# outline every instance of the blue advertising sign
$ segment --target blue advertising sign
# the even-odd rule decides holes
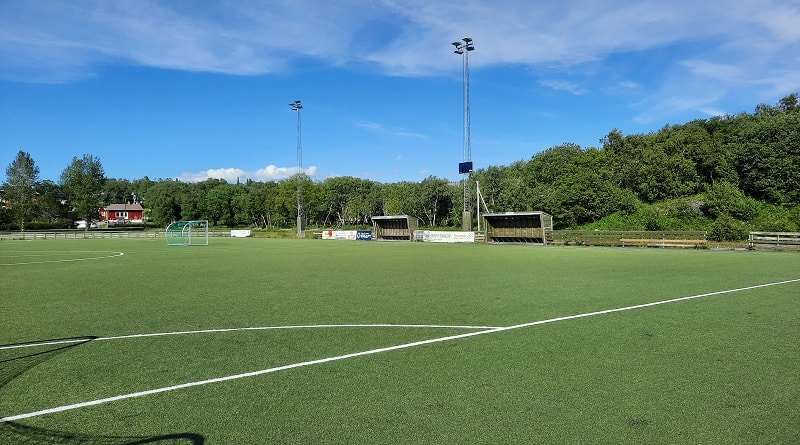
[[[356,238],[358,240],[372,240],[372,231],[365,231],[359,230],[361,231],[357,231]]]

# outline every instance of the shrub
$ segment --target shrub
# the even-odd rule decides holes
[[[714,241],[742,241],[747,239],[749,235],[749,231],[746,225],[742,222],[731,216],[726,214],[722,214],[712,224],[708,234],[708,239]]]
[[[763,216],[760,216],[753,221],[752,224],[753,229],[757,231],[772,232],[794,232],[798,230],[798,226],[791,219],[789,215],[772,214],[768,214]]]
[[[755,217],[759,209],[759,202],[747,196],[736,186],[728,182],[720,181],[710,186],[705,194],[705,200],[704,211],[709,214],[713,219],[725,214],[729,215],[740,220],[747,221]]]

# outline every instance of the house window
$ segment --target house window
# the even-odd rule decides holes
[[[119,219],[127,219],[128,217],[128,211],[116,211],[116,218]]]

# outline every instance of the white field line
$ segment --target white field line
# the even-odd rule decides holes
[[[229,328],[225,328],[198,330],[154,333],[145,333],[104,337],[99,337],[92,339],[70,339],[16,344],[12,345],[0,346],[0,350],[25,348],[32,347],[79,343],[83,342],[140,338],[211,333],[219,333],[245,331],[300,329],[339,328],[413,328],[466,329],[479,330],[492,329],[497,328],[492,326],[443,325],[422,324],[319,324],[317,325],[299,325]]]
[[[62,255],[78,253],[96,253],[100,254],[102,253],[109,254],[104,256],[81,258],[76,258],[55,260],[39,261],[32,261],[12,263],[0,263],[0,266],[14,266],[34,264],[59,263],[64,262],[71,262],[80,261],[95,260],[118,257],[124,255],[124,252],[99,251],[76,251],[74,252],[48,252],[49,254]],[[1,258],[15,258],[12,256],[2,256]],[[45,256],[43,255],[20,255],[23,256]]]
[[[520,324],[430,339],[370,350],[292,364],[250,372],[226,376],[137,392],[83,402],[0,418],[0,423],[8,422],[117,401],[188,388],[267,374],[290,369],[320,364],[352,358],[376,354],[430,344],[523,328],[557,322],[633,310],[712,296],[800,282],[800,278],[701,294],[642,304],[560,317]]]

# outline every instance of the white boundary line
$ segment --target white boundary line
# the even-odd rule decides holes
[[[442,325],[424,324],[419,325],[411,324],[320,324],[318,325],[299,325],[229,328],[210,329],[200,330],[167,332],[155,333],[145,333],[104,337],[99,337],[92,339],[70,339],[16,344],[4,346],[0,346],[0,350],[27,348],[32,347],[79,343],[83,342],[140,338],[210,333],[218,333],[247,331],[302,329],[333,328],[418,328],[451,329],[471,329],[476,330],[493,329],[498,328],[493,326]]]
[[[80,253],[104,253],[109,254],[104,256],[83,258],[77,258],[56,260],[42,261],[35,261],[12,263],[0,263],[0,266],[14,266],[36,264],[43,264],[80,261],[95,260],[118,257],[124,255],[124,252],[108,251],[67,251],[63,252],[44,252],[50,254],[63,254],[61,255]],[[14,258],[14,256],[4,255],[5,256],[0,256],[0,258]],[[20,255],[23,256],[44,256],[42,255]],[[42,251],[29,252],[32,253],[41,253],[45,251]]]
[[[563,321],[633,310],[701,298],[786,284],[800,282],[799,278],[775,282],[701,294],[618,308],[560,317],[503,327],[498,327],[480,331],[442,337],[336,356],[286,365],[250,372],[191,382],[165,387],[131,393],[62,406],[0,418],[0,423],[8,422],[107,403],[116,401],[211,384],[267,374],[290,369],[314,365],[408,348],[493,333]]]

